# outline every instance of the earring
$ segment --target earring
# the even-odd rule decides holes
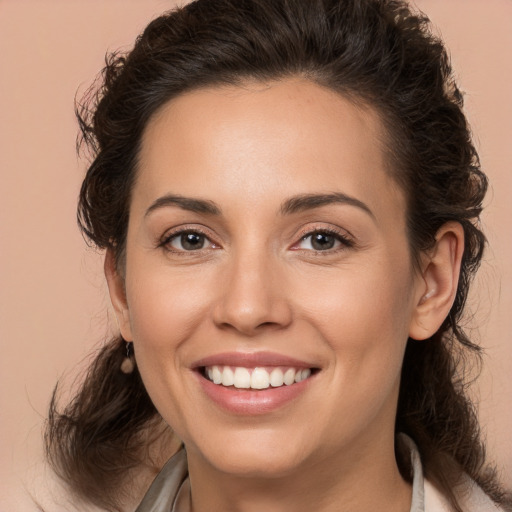
[[[131,374],[135,367],[135,362],[133,354],[133,342],[126,342],[126,355],[120,367],[121,371],[125,374]]]

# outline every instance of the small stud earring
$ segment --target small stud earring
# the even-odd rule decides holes
[[[120,370],[125,374],[131,374],[134,370],[135,366],[135,362],[133,354],[133,342],[126,342],[126,356],[121,364]]]

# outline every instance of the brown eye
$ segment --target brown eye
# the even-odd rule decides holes
[[[173,236],[167,243],[172,249],[180,251],[193,251],[203,249],[208,246],[212,245],[206,236],[197,232],[190,231],[186,232],[179,233]]]
[[[326,250],[334,248],[337,240],[334,235],[326,233],[319,232],[311,235],[311,245],[313,249],[318,250]]]
[[[343,233],[337,231],[325,229],[317,229],[303,235],[299,242],[292,247],[293,250],[304,250],[316,253],[325,252],[323,253],[335,252],[353,247],[354,247],[354,242],[352,238]]]
[[[301,241],[298,245],[298,249],[302,249],[318,251],[325,251],[338,248],[342,245],[347,245],[346,241],[340,235],[324,231],[316,231],[303,237]]]

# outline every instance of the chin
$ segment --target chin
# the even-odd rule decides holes
[[[228,474],[255,479],[284,477],[297,470],[297,466],[295,459],[291,460],[286,457],[278,456],[264,452],[260,452],[256,455],[257,449],[253,454],[247,453],[238,453],[233,457],[227,456],[213,462],[217,470]]]
[[[226,439],[209,440],[208,446],[198,447],[204,459],[213,467],[224,473],[254,478],[276,478],[284,476],[297,469],[304,461],[306,451],[300,448],[303,443],[290,441],[290,436],[270,435],[266,432],[258,436],[255,431],[230,436]]]

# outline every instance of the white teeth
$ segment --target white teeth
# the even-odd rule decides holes
[[[267,389],[270,385],[270,378],[269,374],[265,369],[261,368],[255,368],[251,376],[251,389]]]
[[[225,367],[222,373],[222,385],[225,386],[232,386],[234,383],[234,374],[230,367]]]
[[[221,384],[222,380],[222,373],[218,366],[214,366],[212,372],[213,382],[216,384]]]
[[[258,367],[251,369],[243,367],[217,366],[212,366],[205,369],[205,373],[209,380],[215,384],[227,387],[233,386],[240,389],[249,389],[262,390],[271,387],[280,387],[284,385],[288,386],[306,379],[311,375],[311,369],[299,369],[289,368],[284,371],[280,368],[274,368],[270,373],[264,368]]]
[[[273,387],[279,387],[283,385],[284,381],[284,376],[282,370],[278,368],[276,368],[271,372],[270,377],[270,385]]]
[[[249,372],[247,368],[237,367],[234,373],[234,387],[241,389],[247,389],[251,387],[251,377]]]
[[[311,370],[309,369],[304,369],[301,371],[297,371],[296,375],[295,376],[295,382],[300,382],[303,380],[307,379],[311,374]]]
[[[284,373],[284,384],[289,385],[293,384],[295,380],[295,375],[296,373],[294,369],[290,368]]]

